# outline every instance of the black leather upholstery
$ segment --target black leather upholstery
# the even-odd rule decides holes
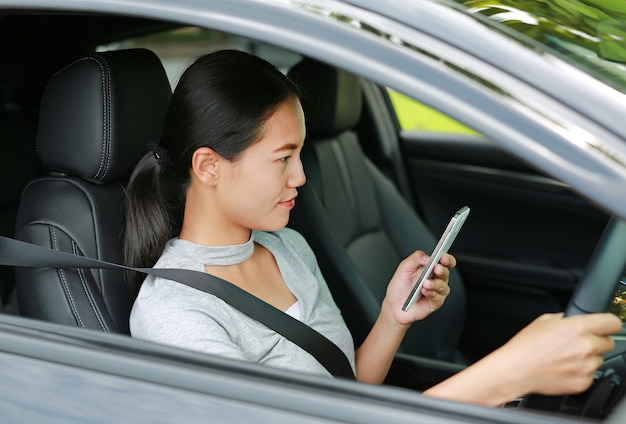
[[[307,137],[303,154],[304,168],[308,182],[300,189],[296,208],[292,212],[290,226],[302,233],[315,251],[321,268],[357,344],[361,342],[377,318],[387,284],[400,261],[417,249],[431,251],[436,241],[428,229],[392,184],[361,151],[357,134],[353,130],[361,115],[362,95],[359,81],[356,76],[305,58],[291,70],[289,75],[303,90],[303,105],[307,126]],[[457,350],[465,315],[465,291],[458,272],[453,270],[450,280],[452,293],[440,311],[412,326],[401,347],[402,352],[449,362],[464,363],[464,356]]]
[[[40,160],[50,172],[45,177],[32,181],[23,191],[16,222],[16,238],[60,250],[108,261],[120,263],[123,222],[124,184],[138,161],[147,150],[146,142],[160,138],[171,92],[169,83],[159,58],[148,50],[135,49],[90,55],[74,62],[56,74],[46,88],[41,105],[37,139],[37,149]],[[128,320],[132,299],[121,272],[110,270],[38,269],[16,269],[16,285],[21,315],[59,323],[113,332],[128,333]]]

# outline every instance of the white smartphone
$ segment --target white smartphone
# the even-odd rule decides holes
[[[466,206],[458,210],[451,219],[432,253],[429,260],[414,285],[402,308],[403,311],[407,311],[421,296],[421,289],[424,281],[432,276],[433,270],[435,266],[439,262],[442,255],[447,253],[452,244],[469,214],[470,208]]]

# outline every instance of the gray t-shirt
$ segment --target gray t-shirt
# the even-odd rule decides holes
[[[131,336],[178,347],[300,372],[324,375],[331,375],[308,352],[213,295],[203,292],[173,281],[149,275],[143,283],[132,309],[130,320]],[[318,331],[332,341],[345,353],[354,369],[354,347],[352,338],[324,280],[312,251],[302,236],[292,229],[286,228],[273,233],[252,231],[252,241],[263,246],[271,252],[288,287],[300,303],[302,314],[301,321]],[[204,272],[206,265],[215,265],[214,257],[225,254],[225,247],[204,246],[180,239],[172,239],[167,244],[155,268],[182,268]]]

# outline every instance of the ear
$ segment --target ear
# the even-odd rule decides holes
[[[219,175],[219,168],[218,163],[224,159],[212,149],[207,147],[200,147],[192,154],[192,174],[205,185],[213,185],[217,182]]]

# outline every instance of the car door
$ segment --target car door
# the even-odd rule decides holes
[[[407,195],[411,197],[416,210],[437,237],[442,232],[455,211],[466,204],[471,208],[470,216],[451,249],[458,261],[458,266],[467,288],[468,311],[463,340],[464,348],[477,357],[490,352],[541,313],[561,311],[565,308],[607,223],[608,215],[570,190],[568,186],[544,175],[498,147],[488,139],[442,114],[390,91],[388,100],[397,132],[398,150],[402,158],[407,187]],[[491,336],[483,337],[487,328]]]

